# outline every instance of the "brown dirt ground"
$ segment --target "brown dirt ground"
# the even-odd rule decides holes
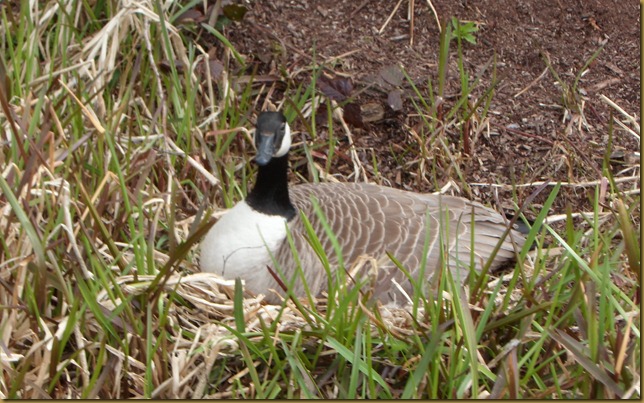
[[[487,0],[471,1],[431,0],[440,19],[448,21],[453,15],[462,21],[473,21],[478,24],[477,45],[464,43],[463,57],[466,71],[473,77],[496,56],[496,76],[502,80],[494,91],[486,131],[473,138],[471,156],[459,155],[458,164],[467,183],[477,182],[507,184],[546,180],[580,182],[598,180],[608,139],[608,125],[612,109],[599,99],[603,93],[639,121],[640,99],[640,14],[636,2],[616,0],[539,0]],[[353,138],[364,166],[372,166],[372,151],[376,153],[381,181],[372,170],[370,180],[417,191],[432,191],[457,177],[452,165],[439,158],[428,160],[437,170],[421,180],[415,153],[404,153],[404,149],[419,147],[408,129],[420,123],[410,98],[414,97],[409,84],[403,83],[403,110],[393,111],[387,104],[388,89],[382,82],[382,71],[399,62],[423,92],[429,77],[436,83],[439,36],[438,26],[427,1],[415,0],[413,42],[410,46],[407,10],[409,1],[405,0],[382,33],[377,33],[395,7],[396,1],[330,1],[281,0],[247,3],[248,12],[241,22],[229,25],[223,33],[259,74],[279,74],[277,67],[284,66],[289,74],[312,65],[313,56],[336,74],[351,77],[357,94],[356,102],[365,110],[380,105],[385,115],[361,129],[353,127]],[[580,81],[582,111],[588,126],[579,126],[579,112],[565,118],[561,87],[550,72],[546,72],[545,55],[564,82],[571,84],[580,70],[603,43],[605,48]],[[631,158],[640,147],[633,135],[615,127],[613,148],[625,152],[626,160],[613,163],[613,173],[633,166],[625,175],[639,175],[639,157]],[[569,204],[574,211],[589,210],[594,187],[562,189],[552,212],[562,213]],[[446,104],[456,100],[460,86],[455,45],[451,46]],[[472,93],[473,99],[481,97],[492,81],[492,68],[487,68]],[[493,199],[489,187],[474,187],[472,197],[491,203]],[[333,162],[333,172],[349,175],[353,168],[344,158]],[[519,201],[523,201],[535,188],[529,187],[518,190]],[[460,151],[458,133],[452,133],[453,151]],[[311,70],[306,70],[295,77],[310,81]],[[537,208],[549,192],[545,192],[534,200]],[[508,197],[510,191],[500,191],[501,198]]]

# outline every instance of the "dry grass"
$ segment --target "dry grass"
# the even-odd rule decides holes
[[[243,196],[254,169],[246,163],[250,152],[248,133],[254,110],[265,109],[281,90],[278,80],[255,80],[226,39],[200,25],[180,25],[176,19],[184,10],[171,1],[159,16],[160,2],[125,0],[115,3],[98,1],[91,10],[81,1],[10,2],[2,5],[0,91],[2,142],[0,157],[0,365],[1,398],[52,398],[405,397],[632,397],[640,395],[639,258],[639,167],[633,163],[603,180],[558,184],[550,198],[563,186],[595,188],[594,211],[570,212],[557,232],[548,225],[547,210],[533,212],[541,229],[531,231],[539,246],[511,273],[468,288],[468,295],[445,280],[440,297],[401,308],[373,307],[358,292],[320,300],[313,307],[291,300],[279,306],[263,304],[261,296],[242,296],[235,283],[197,270],[194,246],[214,218]],[[419,99],[417,120],[427,123],[421,134],[409,126],[409,136],[420,146],[406,162],[419,181],[430,181],[435,163],[456,179],[441,191],[458,194],[469,187],[459,174],[465,161],[460,146],[447,140],[467,120],[473,146],[490,124],[485,113],[470,114],[468,108],[480,110],[484,104],[446,105],[442,115],[431,100]],[[302,111],[294,126],[305,127],[315,106],[327,101],[296,75],[317,75],[316,66],[284,77],[289,118]],[[324,168],[311,157],[314,141],[298,142],[294,165],[310,179],[330,177],[331,163]],[[377,164],[365,165],[361,149],[351,146],[343,180],[381,180]],[[619,129],[639,138],[638,121],[606,98],[615,111]],[[336,112],[336,135],[351,139],[351,129]],[[198,35],[213,35],[213,49],[204,49]],[[535,187],[535,183],[484,186]],[[334,147],[333,139],[327,139],[326,150]]]

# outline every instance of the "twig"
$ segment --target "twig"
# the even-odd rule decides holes
[[[543,142],[552,146],[556,145],[555,144],[554,142],[543,137],[533,134],[514,129],[512,129],[500,124],[491,122],[491,124],[499,128],[501,128],[513,134],[519,135],[525,137],[537,139]]]
[[[592,221],[594,220],[595,212],[574,212],[563,214],[558,214],[552,215],[545,217],[545,222],[549,224],[553,224],[553,223],[561,221],[565,221],[568,217],[573,218],[581,217],[586,219]],[[612,214],[608,212],[598,212],[598,219],[602,220],[601,219]]]
[[[191,165],[205,177],[214,185],[218,185],[219,180],[215,177],[197,161],[178,147],[170,137],[166,136],[165,140],[165,144],[171,149],[179,155],[186,158],[189,164]]]
[[[351,19],[352,18],[362,9],[371,1],[369,0],[364,0],[359,6],[354,9],[350,15]]]
[[[619,106],[613,101],[609,99],[609,98],[602,94],[600,94],[600,99],[617,110],[625,117],[630,121],[637,130],[639,133],[640,131],[640,126],[637,122],[635,118],[627,113]]]
[[[426,0],[428,4],[431,9],[436,21],[439,32],[440,33],[442,32],[442,28],[437,12],[432,3],[431,0]]]
[[[414,45],[413,44],[414,14],[415,4],[415,0],[409,0],[408,11],[408,18],[410,21],[410,46]],[[396,5],[391,13],[383,25],[378,32],[378,34],[382,34],[382,33],[393,17],[400,6],[403,0],[400,0]],[[432,0],[426,0],[428,5],[432,11],[438,27],[439,33],[442,32],[442,29],[437,12],[431,1]],[[352,14],[352,16],[367,3],[365,2],[358,7]]]
[[[576,183],[568,182],[546,181],[539,181],[528,183],[512,185],[504,184],[480,183],[482,182],[469,183],[470,186],[486,186],[500,188],[507,190],[510,190],[516,188],[539,186],[546,184],[549,186],[554,186],[558,184],[565,187],[571,187],[576,188],[583,187],[596,186],[601,184],[601,180],[596,180],[590,181]],[[613,179],[615,183],[622,183],[634,181],[640,181],[641,176],[637,175],[638,176],[633,176]]]
[[[627,119],[633,126],[637,132],[637,134],[631,130],[631,133],[640,141],[640,126],[637,122],[635,118],[627,113],[619,106],[614,102],[604,95],[600,93],[600,99],[615,109]]]
[[[408,9],[408,18],[410,22],[409,34],[410,38],[410,46],[413,46],[413,41],[414,37],[413,33],[414,27],[414,16],[415,0],[409,0]]]
[[[548,68],[546,67],[543,72],[523,89],[514,95],[513,98],[517,98],[518,97],[527,91],[535,85],[545,76],[548,71]]]
[[[355,176],[354,181],[359,183],[360,179],[360,174],[361,172],[365,182],[369,181],[368,180],[364,167],[360,164],[355,145],[352,138],[352,134],[342,115],[340,108],[336,108],[337,105],[334,105],[335,110],[338,111],[337,117],[341,124],[349,141],[350,152],[354,167],[354,172]]]
[[[382,33],[393,17],[396,12],[400,6],[403,0],[399,0],[399,1],[394,8],[394,9],[385,22],[378,32],[378,34],[382,34]]]

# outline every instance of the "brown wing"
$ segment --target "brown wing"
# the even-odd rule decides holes
[[[506,228],[503,218],[496,212],[480,204],[455,197],[413,193],[369,184],[330,183],[326,184],[305,184],[292,187],[290,192],[292,201],[308,218],[328,257],[331,268],[336,268],[339,260],[319,218],[312,209],[311,197],[317,199],[319,206],[341,247],[344,266],[349,270],[360,258],[369,257],[375,259],[378,265],[365,265],[364,270],[356,275],[363,275],[366,270],[377,270],[374,293],[384,302],[402,299],[402,295],[392,281],[396,281],[407,293],[411,293],[412,287],[405,274],[396,267],[387,256],[387,252],[399,260],[415,279],[419,277],[425,245],[428,241],[424,278],[431,280],[442,259],[446,260],[454,275],[459,275],[463,280],[469,269],[472,254],[470,250],[475,250],[474,267],[479,271],[488,259]],[[294,243],[305,272],[306,281],[314,295],[326,286],[327,276],[319,260],[308,243],[305,232],[301,231],[301,220],[298,215],[290,225]],[[295,265],[289,245],[284,245],[277,255],[278,262],[288,275],[292,275]],[[514,257],[514,247],[508,237],[495,257],[493,268]],[[519,248],[523,245],[523,238],[516,232],[512,234]],[[473,245],[471,233],[473,222],[475,235]],[[301,292],[301,285],[296,285],[296,291]]]

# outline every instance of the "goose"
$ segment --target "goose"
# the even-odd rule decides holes
[[[336,270],[341,258],[347,271],[362,259],[366,262],[357,277],[369,275],[373,285],[373,296],[385,304],[403,305],[414,290],[410,276],[415,279],[420,275],[426,277],[422,281],[431,282],[441,265],[447,266],[462,283],[472,267],[479,273],[490,257],[492,271],[513,260],[525,242],[525,236],[514,227],[505,235],[508,221],[498,212],[479,203],[460,197],[436,194],[423,194],[367,183],[315,183],[288,186],[288,156],[291,145],[291,130],[282,112],[266,112],[259,113],[253,138],[256,148],[255,162],[258,167],[255,185],[245,199],[226,212],[207,233],[200,246],[200,264],[202,271],[215,273],[226,279],[242,278],[246,288],[256,294],[263,294],[268,303],[279,303],[280,297],[275,293],[284,291],[273,275],[280,272],[282,284],[290,284],[296,297],[306,296],[306,285],[311,295],[316,296],[326,290],[328,274],[310,242],[302,215],[308,220],[328,259],[329,267]],[[320,211],[338,242],[342,256],[338,257],[320,215]],[[405,274],[389,257],[388,253],[397,259],[409,274]],[[500,241],[500,248],[492,258],[492,251]],[[287,240],[290,232],[292,244]]]

